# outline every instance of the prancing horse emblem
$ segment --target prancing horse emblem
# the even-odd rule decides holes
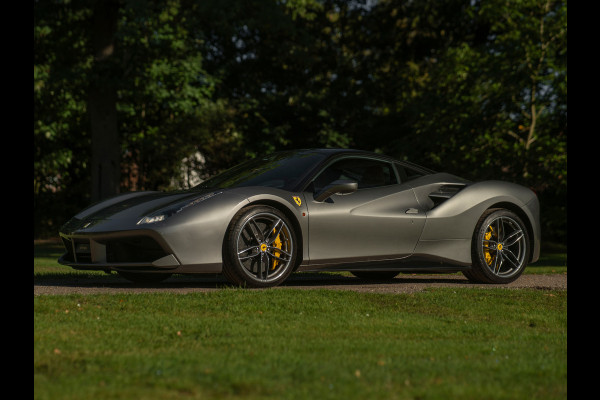
[[[296,196],[293,196],[293,198],[295,202],[298,206],[301,206],[301,201],[300,197]]]

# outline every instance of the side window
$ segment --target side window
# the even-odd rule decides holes
[[[424,176],[424,174],[416,170],[406,166],[396,163],[395,165],[398,172],[400,176],[401,181],[404,182],[423,176]]]
[[[358,183],[358,189],[369,188],[383,186],[397,183],[397,179],[390,163],[374,160],[362,158],[347,158],[336,162],[328,167],[317,176],[313,182],[314,186],[314,191],[317,191],[334,181],[342,179],[353,180]]]

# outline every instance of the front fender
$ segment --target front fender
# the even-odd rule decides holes
[[[249,187],[247,188],[240,188],[235,192],[246,197],[250,204],[264,204],[273,206],[279,209],[287,215],[293,225],[299,237],[298,238],[302,252],[302,260],[306,262],[309,258],[308,237],[308,211],[304,194],[300,192],[290,192],[274,188],[261,187],[259,191]]]
[[[230,221],[239,210],[248,204],[248,200],[231,192],[225,192],[168,219],[168,223],[163,224],[159,223],[154,227],[173,250],[182,265],[222,264],[222,251],[223,241]]]

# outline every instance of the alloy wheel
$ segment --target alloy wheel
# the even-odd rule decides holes
[[[481,242],[481,250],[484,256],[486,266],[492,274],[500,278],[509,278],[519,272],[526,262],[526,247],[527,245],[525,232],[519,223],[509,216],[498,216],[489,223],[486,229]]]
[[[254,280],[263,283],[269,283],[278,279],[287,271],[292,261],[293,247],[294,245],[290,229],[282,218],[272,213],[264,212],[252,215],[244,222],[237,236],[236,245],[237,259],[244,273]]]

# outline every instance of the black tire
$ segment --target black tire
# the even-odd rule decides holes
[[[173,274],[169,273],[146,273],[123,271],[118,271],[118,274],[122,277],[132,282],[137,283],[158,283],[163,281],[169,278]]]
[[[397,271],[349,271],[358,278],[366,280],[391,280],[400,273]]]
[[[483,214],[476,225],[472,241],[472,269],[462,273],[470,280],[479,283],[502,284],[513,282],[521,275],[529,260],[530,244],[529,237],[526,226],[516,214],[506,209],[490,209]]]
[[[293,270],[296,262],[297,247],[296,233],[288,219],[282,212],[273,207],[260,205],[244,208],[232,219],[226,235],[223,247],[223,275],[234,285],[257,288],[272,287],[279,285],[288,277]]]

